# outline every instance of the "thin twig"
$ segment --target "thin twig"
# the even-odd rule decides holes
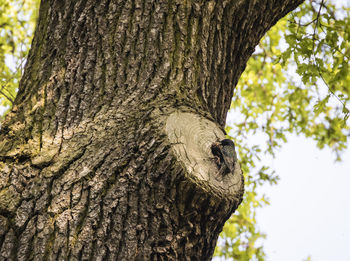
[[[316,21],[313,34],[313,46],[312,50],[314,51],[315,45],[316,31],[319,23],[320,13],[321,15],[321,10],[324,4],[324,0],[322,0],[320,4],[320,6],[316,17]]]

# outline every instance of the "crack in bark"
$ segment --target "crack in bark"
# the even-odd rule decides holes
[[[116,260],[210,260],[218,235],[225,221],[240,203],[242,179],[239,169],[228,180],[214,181],[210,170],[216,166],[209,158],[206,145],[224,135],[222,131],[235,85],[257,43],[266,31],[280,18],[299,4],[301,0],[275,1],[260,0],[254,1],[143,1],[139,0],[67,1],[42,1],[38,25],[14,107],[7,117],[0,135],[0,259]],[[200,122],[213,122],[190,131],[185,140],[181,140],[187,126],[194,126],[191,121],[180,130],[174,142],[166,129],[167,121],[175,112],[195,115]]]

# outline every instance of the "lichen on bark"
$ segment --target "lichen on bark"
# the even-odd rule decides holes
[[[277,1],[159,1],[129,0],[75,1],[42,0],[37,28],[14,107],[2,125],[0,136],[0,223],[0,259],[25,260],[209,260],[213,253],[217,238],[225,222],[238,206],[242,192],[242,182],[240,169],[220,180],[214,178],[217,168],[210,158],[209,145],[224,136],[222,131],[235,85],[256,45],[265,32],[280,18],[299,4],[299,0]]]

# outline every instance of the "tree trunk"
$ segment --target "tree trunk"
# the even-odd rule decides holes
[[[219,234],[225,222],[240,204],[243,192],[242,173],[237,163],[233,173],[221,176],[210,149],[211,144],[224,138],[223,128],[235,86],[250,56],[264,33],[282,17],[300,4],[303,0],[249,0],[199,1],[103,0],[99,1],[79,0],[42,0],[38,24],[15,104],[3,124],[0,136],[0,260],[210,260]]]

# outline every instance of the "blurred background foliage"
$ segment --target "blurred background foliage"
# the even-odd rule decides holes
[[[0,105],[2,108],[0,117],[4,115],[11,107],[14,101],[18,87],[19,81],[21,77],[27,54],[29,50],[32,39],[38,12],[39,0],[0,0]]]
[[[338,8],[330,1],[318,0],[306,2],[276,24],[261,41],[249,61],[236,89],[229,114],[232,120],[226,128],[227,132],[237,145],[241,166],[245,175],[246,189],[244,200],[238,210],[227,222],[218,242],[215,255],[228,260],[266,260],[263,246],[265,234],[259,230],[256,221],[256,214],[259,208],[269,203],[267,197],[258,192],[260,187],[268,184],[273,185],[278,184],[278,175],[261,161],[263,155],[275,155],[282,144],[287,141],[286,133],[301,134],[316,140],[319,148],[330,147],[335,153],[335,160],[341,160],[341,153],[346,147],[350,133],[348,121],[349,116],[350,76],[349,60],[350,56],[350,8]],[[0,96],[1,118],[10,109],[14,100],[32,38],[38,13],[39,0],[0,0]],[[266,142],[257,144],[250,141],[253,135],[258,135]]]
[[[261,161],[261,157],[274,156],[283,143],[287,142],[288,132],[314,139],[320,149],[328,145],[334,152],[335,160],[340,161],[342,153],[347,146],[350,134],[349,121],[350,69],[349,65],[350,51],[350,8],[343,7],[337,8],[332,1],[316,0],[318,1],[307,1],[276,24],[263,38],[248,63],[245,71],[240,79],[234,94],[229,115],[232,120],[228,122],[227,131],[237,145],[241,166],[245,176],[246,190],[243,202],[236,212],[226,224],[218,242],[215,255],[227,260],[265,260],[266,256],[263,248],[265,235],[259,229],[256,220],[256,215],[259,208],[269,204],[267,196],[258,192],[261,186],[278,184],[278,176],[275,171]],[[255,144],[251,141],[253,136],[259,136],[259,144]]]

